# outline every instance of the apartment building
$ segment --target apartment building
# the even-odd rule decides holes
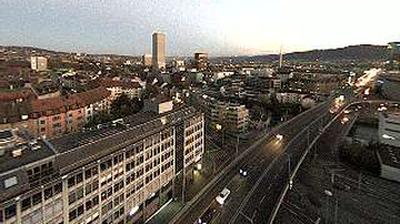
[[[122,94],[126,94],[129,98],[140,98],[143,90],[142,86],[136,81],[126,81],[107,79],[105,79],[101,81],[101,85],[104,86],[107,90],[111,92],[110,101],[114,100],[119,96]]]
[[[224,102],[215,100],[211,100],[211,102],[207,104],[209,108],[209,112],[207,118],[213,123],[222,125],[225,130],[232,133],[236,134],[245,133],[247,130],[249,123],[249,110],[244,106],[246,105],[241,105],[236,103]]]
[[[46,57],[38,56],[34,56],[32,57],[31,58],[31,69],[37,71],[45,71],[47,68],[47,59]]]
[[[190,107],[181,107],[162,114],[151,112],[142,112],[134,116],[125,118],[120,122],[105,128],[72,134],[49,141],[41,139],[26,138],[26,134],[17,130],[4,130],[0,132],[0,223],[8,224],[15,223],[32,224],[41,223],[70,224],[79,223],[142,223],[159,209],[163,203],[173,197],[174,178],[183,169],[189,169],[200,160],[204,151],[204,116]]]
[[[28,129],[32,135],[37,136],[35,137],[44,136],[50,138],[73,132],[80,130],[93,115],[100,111],[108,110],[111,102],[110,99],[110,92],[102,86],[88,91],[71,95],[42,99],[34,99],[30,101],[4,103],[0,103],[0,129],[11,128],[15,128]]]

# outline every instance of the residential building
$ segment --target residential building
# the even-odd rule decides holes
[[[208,53],[201,53],[199,52],[194,54],[194,58],[195,66],[198,71],[203,71],[207,69],[209,61],[208,60]]]
[[[0,129],[9,128],[16,128],[27,129],[34,137],[44,136],[47,138],[52,138],[67,133],[79,131],[89,120],[92,116],[100,111],[107,111],[110,106],[110,92],[102,86],[85,92],[64,96],[41,99],[34,99],[29,101],[1,103],[0,116]]]
[[[166,44],[165,46],[166,37],[164,33],[156,32],[152,34],[152,44],[153,42],[152,49],[152,64],[154,69],[165,69],[166,63],[165,57],[166,51]]]
[[[116,99],[119,95],[125,94],[130,98],[140,98],[142,93],[143,89],[139,82],[130,80],[123,80],[125,81],[118,80],[108,79],[104,79],[100,82],[102,86],[106,87],[107,90],[111,92],[110,100],[112,101]]]
[[[25,134],[18,130],[3,130],[0,134],[0,199],[0,222],[5,224],[18,223],[53,223],[57,224],[104,223],[142,223],[158,210],[162,204],[171,199],[176,175],[182,171],[189,172],[196,163],[200,162],[204,149],[204,122],[202,114],[189,107],[183,107],[161,114],[145,112],[126,118],[117,125],[93,131],[81,132],[50,140],[24,138]]]
[[[235,134],[239,134],[244,133],[247,131],[249,123],[249,110],[243,105],[235,103],[219,101],[214,99],[208,99],[205,103],[208,113],[206,112],[207,118],[212,125],[216,125],[217,124],[222,125],[225,131]]]
[[[179,72],[184,71],[186,70],[185,65],[185,64],[184,60],[182,60],[174,59],[172,62],[172,71],[175,72]]]
[[[306,94],[299,93],[293,92],[285,92],[281,93],[276,93],[275,95],[278,102],[283,103],[301,103],[303,98],[308,95]]]
[[[144,54],[142,57],[142,65],[148,67],[152,65],[152,55],[148,54]]]
[[[31,57],[31,69],[37,71],[43,71],[47,70],[47,58],[39,56],[35,56]]]
[[[155,98],[145,100],[144,103],[144,111],[151,111],[159,114],[172,110],[173,106],[173,102],[169,98],[160,96]]]

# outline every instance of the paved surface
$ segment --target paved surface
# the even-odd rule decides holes
[[[324,106],[315,109],[294,119],[280,129],[280,134],[284,134],[284,140],[279,142],[274,137],[264,140],[251,151],[235,166],[222,176],[212,188],[205,194],[200,197],[187,211],[184,215],[180,216],[176,223],[193,223],[209,208],[215,206],[214,198],[226,186],[234,191],[231,195],[230,199],[223,208],[220,208],[215,223],[229,222],[234,217],[232,211],[239,211],[238,207],[246,196],[268,167],[275,158],[279,157],[282,153],[289,140],[294,137],[317,117],[327,113],[329,106]],[[235,223],[246,223],[245,217],[254,215],[254,210],[251,206],[255,197],[270,208],[265,208],[271,210],[274,203],[271,203],[270,196],[260,196],[256,193],[250,201],[249,206],[244,209],[245,216],[240,215]],[[282,172],[288,171],[283,167],[278,170],[273,170],[274,175],[269,175],[261,181],[268,183],[277,183],[279,186],[285,180],[285,176],[279,175]],[[269,184],[267,185],[261,184],[259,189],[255,192],[267,192],[275,197],[279,196],[280,190]],[[239,168],[244,165],[250,167],[249,175],[245,178],[238,178],[238,172]],[[298,144],[304,144],[307,138],[297,138]],[[271,186],[269,191],[262,186]],[[269,214],[267,210],[263,213],[255,213],[258,214]],[[264,220],[266,217],[259,217]],[[285,163],[283,159],[280,163]],[[261,203],[258,200],[257,204]]]
[[[176,215],[183,206],[183,204],[179,201],[172,201],[168,204],[161,210],[149,220],[145,223],[149,224],[153,224],[168,223],[170,219],[171,220],[174,215]]]
[[[348,127],[344,127],[340,122],[335,122],[324,134],[317,143],[317,156],[308,160],[300,170],[298,176],[294,183],[294,189],[288,193],[285,197],[276,219],[274,223],[314,223],[318,220],[322,223],[344,223],[389,224],[400,223],[400,191],[399,184],[394,182],[388,181],[372,175],[355,169],[339,161],[336,153],[338,144],[346,134]],[[328,196],[323,192],[328,189],[334,196]]]

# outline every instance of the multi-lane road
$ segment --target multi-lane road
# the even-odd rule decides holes
[[[293,151],[287,147],[289,141],[291,146],[296,145],[306,145],[307,141],[306,132],[302,131],[311,124],[314,120],[323,116],[328,120],[330,103],[325,103],[306,112],[275,129],[275,133],[271,134],[259,141],[249,148],[247,153],[243,153],[241,158],[222,171],[221,175],[217,176],[204,190],[200,195],[187,204],[185,208],[170,222],[173,223],[195,223],[206,213],[215,209],[216,211],[213,215],[213,223],[262,223],[268,221],[268,216],[272,211],[273,207],[281,192],[284,184],[283,183],[288,180],[288,175],[281,175],[284,173],[288,173],[287,156],[281,156],[286,150],[289,154]],[[215,198],[224,187],[229,188],[232,192],[223,207],[216,204]],[[241,177],[238,170],[242,167],[247,167],[249,173],[247,177]],[[294,161],[299,160],[299,155],[292,154],[290,158]],[[276,139],[275,134],[280,134],[284,136],[282,140]]]

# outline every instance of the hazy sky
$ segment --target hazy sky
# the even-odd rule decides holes
[[[256,54],[278,52],[282,43],[285,52],[306,49],[340,47],[348,45],[365,43],[374,44],[385,44],[390,41],[400,41],[400,0],[89,0],[0,0],[0,45],[19,45],[34,46],[58,50],[97,53],[116,53],[138,55],[151,52],[151,33],[157,30],[167,34],[167,55],[191,55],[195,51],[202,50],[207,51],[212,55],[241,54]]]

